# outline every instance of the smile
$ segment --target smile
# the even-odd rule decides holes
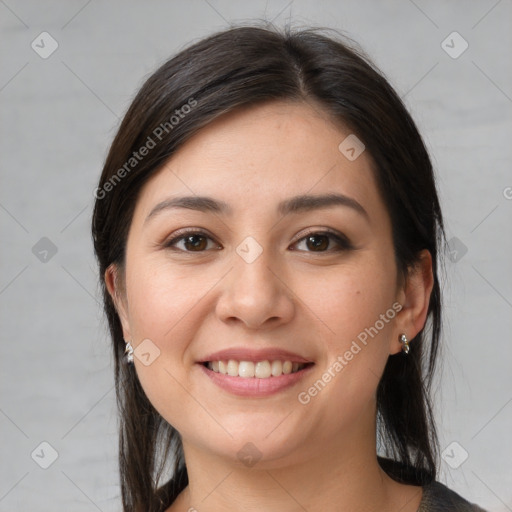
[[[266,379],[264,378],[278,377],[283,374],[295,373],[304,368],[307,364],[294,362],[287,360],[283,361],[277,360],[270,361],[266,360],[254,362],[252,361],[238,361],[232,359],[225,361],[221,360],[217,361],[210,361],[205,363],[206,367],[215,372],[236,377]]]
[[[198,364],[203,372],[219,387],[234,394],[241,396],[261,397],[276,393],[293,385],[304,377],[314,365],[314,363],[301,363],[277,360],[251,361],[239,361],[231,359],[229,360],[209,361]]]

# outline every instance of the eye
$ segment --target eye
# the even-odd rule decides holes
[[[203,252],[210,247],[208,247],[208,241],[214,241],[206,232],[196,230],[180,231],[180,235],[175,237],[164,244],[166,248],[176,249],[185,252]],[[183,241],[183,245],[180,247],[177,245]]]
[[[330,231],[316,231],[311,232],[294,244],[296,246],[301,243],[305,243],[307,248],[305,252],[334,252],[352,249],[353,247],[349,240],[343,234]],[[164,244],[164,247],[184,252],[203,252],[212,248],[210,242],[214,243],[214,248],[218,250],[222,248],[205,232],[200,230],[179,231],[179,234]],[[333,243],[335,247],[332,248]],[[305,249],[298,249],[303,251]]]
[[[295,245],[302,243],[305,243],[307,248],[307,252],[332,252],[352,249],[353,247],[349,240],[343,234],[329,231],[321,231],[317,232],[311,232],[294,244]],[[333,240],[337,248],[328,250]]]

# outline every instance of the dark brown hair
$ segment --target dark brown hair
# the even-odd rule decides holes
[[[350,129],[365,145],[374,163],[375,179],[391,217],[397,268],[402,277],[418,260],[419,251],[429,249],[433,259],[434,285],[430,300],[427,326],[411,342],[410,353],[390,356],[377,389],[378,439],[385,456],[377,457],[381,466],[396,481],[423,486],[437,477],[438,441],[430,398],[441,329],[441,297],[439,279],[439,248],[444,239],[443,223],[432,166],[425,146],[415,124],[399,97],[382,74],[352,42],[335,32],[334,36],[322,34],[328,29],[281,29],[255,25],[235,27],[212,35],[188,47],[165,63],[143,84],[124,117],[108,154],[98,186],[92,222],[92,232],[115,361],[115,380],[120,417],[119,458],[123,507],[125,511],[163,512],[189,483],[179,433],[160,416],[146,397],[133,366],[124,362],[125,343],[119,318],[103,279],[106,269],[113,263],[123,269],[127,235],[140,189],[186,140],[216,118],[241,107],[277,100],[305,102],[318,105],[335,121]],[[172,476],[167,464],[172,460]]]

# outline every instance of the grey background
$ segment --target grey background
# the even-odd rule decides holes
[[[401,94],[423,133],[436,166],[448,233],[454,252],[447,266],[445,285],[446,322],[444,341],[443,371],[439,373],[436,409],[444,456],[441,480],[463,496],[493,511],[512,511],[512,370],[512,278],[512,193],[511,152],[512,96],[512,4],[510,0],[454,1],[262,1],[200,0],[171,2],[0,0],[1,54],[0,81],[1,122],[0,147],[1,182],[0,195],[1,256],[0,277],[1,390],[0,401],[0,511],[120,511],[116,466],[116,419],[110,351],[98,295],[97,274],[89,231],[94,188],[118,122],[143,79],[163,61],[189,43],[233,23],[262,18],[296,26],[323,25],[342,30],[361,44]],[[30,46],[43,30],[49,32],[60,46],[45,60]],[[455,30],[469,43],[469,48],[456,59],[447,54],[441,43]],[[51,240],[58,252],[45,255],[36,244],[43,236]],[[52,449],[40,442],[47,441],[59,456],[47,470],[39,466],[51,461]],[[447,39],[452,52],[461,49],[462,41]]]

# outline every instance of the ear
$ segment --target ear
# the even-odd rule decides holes
[[[121,278],[119,269],[116,264],[112,264],[106,269],[104,277],[106,286],[114,304],[122,326],[123,332],[123,336],[126,341],[132,341],[128,317],[129,319],[125,290],[121,282]]]
[[[399,292],[398,297],[398,301],[402,306],[402,308],[396,317],[395,330],[395,338],[391,346],[392,350],[391,355],[401,351],[402,347],[399,341],[399,337],[402,333],[406,335],[409,340],[413,339],[424,326],[426,321],[434,280],[432,266],[432,257],[429,251],[425,249],[419,253],[418,261],[410,268],[405,278],[405,282]]]

